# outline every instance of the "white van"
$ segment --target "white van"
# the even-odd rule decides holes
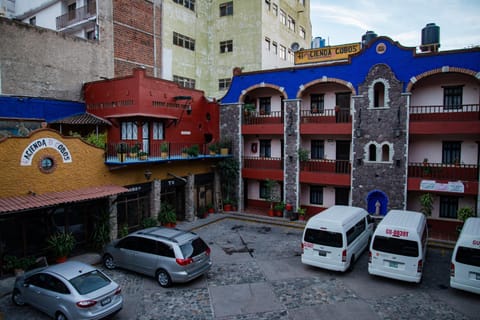
[[[426,255],[428,232],[425,215],[419,212],[399,210],[390,210],[378,225],[374,233],[370,246],[368,269],[370,274],[411,282],[421,282],[423,266]]]
[[[463,226],[452,255],[450,285],[451,287],[475,293],[480,294],[480,218],[475,218],[471,217],[466,220]]]
[[[366,210],[357,207],[336,205],[331,207],[309,219],[303,232],[301,261],[305,264],[313,266],[342,272],[352,268],[354,262],[368,246],[369,240],[372,235],[374,224],[372,219]]]

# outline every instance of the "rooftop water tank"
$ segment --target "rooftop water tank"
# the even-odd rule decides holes
[[[362,46],[363,46],[367,45],[370,41],[376,38],[377,38],[377,34],[373,31],[367,31],[362,37]]]
[[[324,39],[321,37],[316,37],[312,40],[311,44],[311,48],[313,49],[326,47],[325,46],[325,39]]]
[[[421,40],[421,45],[420,47],[421,51],[432,51],[436,52],[440,46],[440,28],[438,25],[437,27],[435,23],[429,23],[422,29]]]

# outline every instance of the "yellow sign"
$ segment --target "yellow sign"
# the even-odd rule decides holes
[[[360,43],[353,43],[336,46],[331,46],[319,48],[312,49],[302,50],[295,52],[295,64],[302,64],[319,62],[348,59],[348,56],[356,53],[360,51]]]

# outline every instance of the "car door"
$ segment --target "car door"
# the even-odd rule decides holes
[[[50,315],[53,310],[58,310],[58,305],[64,301],[64,295],[70,293],[61,280],[47,273],[40,273],[36,274],[26,281],[28,285],[25,296],[29,304],[42,311]]]
[[[134,236],[130,236],[120,240],[116,246],[115,254],[114,259],[117,266],[134,271],[136,271],[136,265],[135,260],[138,255],[138,250],[140,246],[139,240],[142,238]]]
[[[147,275],[154,276],[155,274],[158,256],[157,251],[157,241],[151,239],[143,238],[138,238],[138,250],[135,255],[135,257],[132,261],[135,271]]]

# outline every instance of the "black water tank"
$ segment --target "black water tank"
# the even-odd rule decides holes
[[[435,23],[429,23],[422,29],[421,44],[421,50],[424,51],[436,51],[440,45],[440,27],[435,25]]]
[[[376,38],[377,38],[377,34],[373,31],[367,31],[362,37],[362,46],[363,46],[367,45],[370,41]]]

